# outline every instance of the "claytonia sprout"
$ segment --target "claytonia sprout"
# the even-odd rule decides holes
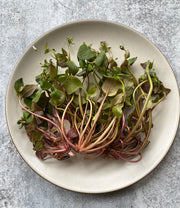
[[[124,60],[122,60],[122,64],[118,66],[117,58],[114,59],[111,49],[105,41],[100,42],[100,50],[92,49],[92,45],[88,45],[84,42],[79,48],[77,55],[77,61],[70,56],[70,51],[74,44],[72,38],[67,38],[68,43],[67,50],[63,48],[58,52],[54,49],[50,49],[46,43],[44,54],[51,54],[51,59],[46,60],[41,64],[42,72],[35,79],[37,84],[30,84],[24,85],[23,79],[19,78],[14,85],[20,105],[23,110],[23,115],[17,122],[20,128],[24,127],[38,158],[42,160],[53,158],[60,160],[66,159],[73,157],[77,154],[83,154],[85,159],[92,159],[101,156],[124,160],[130,162],[138,162],[142,157],[142,152],[149,143],[149,138],[151,130],[153,126],[152,119],[152,112],[160,102],[165,99],[170,90],[164,86],[157,76],[153,67],[153,63],[149,61],[141,64],[145,72],[137,80],[131,67],[137,59],[137,57],[130,57],[130,52],[123,46],[119,46],[124,53]],[[39,52],[34,45],[33,50]]]

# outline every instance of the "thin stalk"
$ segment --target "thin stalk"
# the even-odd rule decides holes
[[[138,162],[142,159],[142,155],[140,154],[138,155],[140,156],[139,159],[135,160],[129,160],[121,155],[117,155],[120,156],[118,157],[125,161],[128,162],[134,163]]]
[[[82,118],[84,114],[82,106],[81,93],[82,92],[80,88],[79,90],[79,103],[80,111],[82,116]]]
[[[99,117],[102,109],[102,107],[107,97],[109,92],[108,91],[105,95],[105,96],[102,101],[100,106],[99,107],[99,108],[94,121],[92,126],[87,136],[85,141],[84,142],[82,147],[83,147],[90,141],[94,128]]]
[[[138,86],[138,82],[137,82],[136,78],[130,69],[129,66],[127,68],[133,79],[136,86]]]
[[[74,124],[77,132],[80,138],[80,133],[78,128],[76,119],[77,117],[77,111],[75,111],[74,120]]]
[[[96,76],[99,80],[101,80],[100,76],[97,74],[95,70],[93,71]]]
[[[138,84],[137,80],[132,72],[129,67],[128,65],[128,70],[131,75],[134,81],[136,87]],[[144,92],[140,86],[140,90],[143,95],[144,93]]]
[[[74,93],[71,99],[68,103],[63,113],[62,118],[61,126],[63,135],[65,139],[70,146],[75,148],[75,145],[70,142],[66,135],[64,128],[64,120],[66,113],[67,110],[69,106],[73,100],[74,98]]]
[[[138,112],[137,112],[139,116],[140,112],[140,104],[139,104],[143,95],[142,93],[138,98],[137,103],[138,105],[137,106]],[[144,129],[146,135],[147,135],[147,131],[145,122],[143,118],[142,117],[142,122]]]
[[[95,74],[96,73],[92,72],[94,80],[100,91],[101,90],[101,86],[100,88],[98,81],[97,83],[97,80],[95,76]]]
[[[149,127],[147,135],[144,140],[142,145],[141,146],[138,150],[137,152],[123,152],[126,154],[131,155],[135,155],[139,154],[141,150],[145,147],[147,141],[150,135],[152,124],[152,111],[149,111]]]
[[[58,113],[57,109],[55,109],[55,113],[60,124],[61,126],[62,122]],[[64,139],[62,131],[60,133],[61,135],[61,139],[62,137],[64,141]]]
[[[86,91],[90,90],[89,89],[89,73],[87,76],[87,84]]]
[[[92,134],[92,138],[99,136],[99,134],[100,134],[105,131],[105,130],[107,126],[108,125],[103,125],[101,128],[101,130],[93,135]],[[108,122],[107,121],[107,123],[108,123]]]
[[[86,117],[87,109],[88,105],[88,101],[86,104],[85,110],[81,124],[80,131],[81,134],[83,129],[85,119]]]
[[[64,111],[64,109],[62,108],[56,107],[56,109],[60,111]],[[73,113],[72,113],[69,111],[67,111],[68,114],[74,116]]]
[[[125,116],[126,115],[122,114],[122,125],[121,129],[120,134],[119,134],[117,139],[120,140],[122,134],[125,126]]]
[[[103,145],[99,147],[91,149],[92,150],[87,150],[86,153],[89,153],[96,152],[96,151],[105,147],[112,143],[116,138],[118,133],[119,123],[119,122],[118,120],[116,127],[115,132],[113,137],[110,141]]]
[[[43,132],[45,136],[48,137],[53,140],[53,142],[57,141],[58,137],[54,136],[52,136],[48,134],[49,132],[47,132],[38,127],[36,127],[36,129],[42,132],[42,134]],[[50,133],[51,133],[52,132],[50,132]]]
[[[43,153],[54,153],[65,152],[66,150],[67,149],[63,149],[59,150],[46,150],[40,151]]]
[[[82,145],[82,141],[85,133],[90,123],[92,116],[92,102],[87,98],[88,103],[89,101],[90,107],[90,113],[89,118],[85,127],[79,138],[78,146],[80,147]]]
[[[82,158],[85,160],[88,159],[94,159],[98,157],[103,154],[104,150],[105,149],[102,150],[96,155],[89,157]]]
[[[137,85],[137,86],[133,92],[133,99],[135,107],[137,114],[139,114],[137,107],[135,96],[135,94],[138,88],[142,86],[146,81],[147,83],[147,80],[144,81]],[[143,94],[139,95],[142,96],[143,96]]]
[[[122,89],[124,93],[125,91],[125,86],[122,80],[119,78],[119,80],[121,83],[122,85]]]
[[[146,143],[146,142],[148,139],[149,138],[152,126],[152,112],[150,109],[149,114],[149,127],[147,135],[145,139],[146,140],[144,140],[142,145],[138,151],[139,154],[141,150],[145,147]]]
[[[140,113],[140,104],[139,103],[141,98],[142,100],[142,96],[145,96],[142,94],[138,97],[137,102],[138,105],[136,105],[137,109],[136,110],[138,116]]]
[[[131,137],[138,127],[140,122],[141,122],[141,121],[146,110],[147,105],[151,96],[153,88],[153,84],[151,78],[149,74],[149,65],[147,65],[146,71],[150,85],[150,87],[146,100],[141,113],[138,120],[135,125],[131,132],[125,137],[124,141],[127,141],[128,138]]]
[[[101,140],[103,142],[110,134],[111,133],[113,128],[110,127],[114,127],[115,121],[116,123],[116,118],[114,117],[113,119],[106,129],[100,137],[98,137],[98,139],[93,143],[82,149],[81,150],[81,151],[85,151],[92,148],[97,145],[98,145],[100,141],[101,144]],[[107,135],[104,140],[104,137],[107,133]]]
[[[101,136],[97,138],[97,140],[93,143],[91,144],[95,144],[96,142],[96,145],[100,145],[102,143],[106,141],[111,134],[111,132],[112,134],[114,129],[115,123],[116,122],[114,122],[109,131],[110,132],[105,132],[108,134],[103,138],[101,134]],[[100,137],[101,137],[101,138],[100,139]]]

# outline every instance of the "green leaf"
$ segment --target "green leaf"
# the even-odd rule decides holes
[[[31,109],[32,112],[42,111],[43,110],[42,107],[41,107],[37,104],[34,102],[32,102]]]
[[[22,90],[20,94],[21,97],[23,98],[31,96],[37,88],[39,86],[37,85],[25,85]]]
[[[128,68],[128,61],[126,59],[121,65],[121,72],[124,73],[129,73]]]
[[[114,106],[118,104],[121,104],[125,102],[126,96],[124,92],[118,94],[112,99],[111,104],[113,106]]]
[[[39,85],[42,79],[42,76],[41,75],[37,75],[35,78],[36,81]]]
[[[67,61],[66,63],[68,67],[69,71],[70,74],[75,75],[79,70],[79,69],[73,61]]]
[[[148,60],[147,62],[141,63],[141,65],[145,70],[147,66],[147,64],[149,64],[149,69],[152,69],[153,65],[153,62],[151,62]]]
[[[122,84],[118,81],[114,79],[110,78],[107,78],[104,82],[102,86],[102,89],[104,93],[107,93],[108,91],[108,96],[115,96],[117,92],[122,86]]]
[[[63,104],[65,100],[65,96],[64,92],[61,91],[55,88],[51,93],[50,96],[51,94],[51,99],[52,101],[56,106],[61,105]]]
[[[68,56],[68,55],[67,51],[63,48],[62,49],[62,53],[64,56]]]
[[[97,86],[95,85],[93,86],[89,89],[88,94],[90,97],[95,97],[97,94]]]
[[[63,85],[66,91],[69,95],[73,93],[80,88],[81,88],[83,87],[81,82],[78,78],[71,76],[69,76],[63,83]]]
[[[116,71],[118,73],[120,73],[121,72],[119,67],[117,67],[117,62],[113,59],[111,59],[110,64],[110,69],[112,69]]]
[[[33,150],[37,151],[41,151],[42,150],[44,146],[42,141],[39,141],[35,142],[35,144]]]
[[[105,41],[101,41],[100,44],[100,50],[106,52],[108,52],[110,49],[110,47],[108,47]]]
[[[125,49],[123,45],[120,45],[120,49],[122,50],[126,50]]]
[[[45,108],[47,105],[49,101],[49,98],[47,97],[45,92],[44,92],[42,93],[41,94],[41,95],[38,101],[37,100],[37,104],[42,108]]]
[[[68,60],[67,56],[67,52],[62,48],[62,54],[60,53],[55,54],[55,57],[58,62],[58,66],[63,67],[67,67],[66,62]]]
[[[28,97],[27,97],[25,98],[24,99],[24,103],[25,103],[27,107],[31,108],[32,102],[32,98]]]
[[[133,79],[125,78],[127,79],[124,79],[125,90],[126,94],[127,97],[131,96],[133,92],[135,87],[134,84]]]
[[[77,75],[77,76],[81,76],[85,75],[87,71],[85,67],[84,69],[80,71]]]
[[[43,133],[39,131],[35,131],[34,133],[33,131],[32,138],[32,142],[34,143],[38,141],[41,141],[43,136]]]
[[[44,53],[46,54],[50,52],[50,49],[48,47],[47,50],[46,48]]]
[[[66,78],[66,74],[59,74],[58,76],[58,80],[61,84],[62,83],[68,78]]]
[[[113,106],[112,111],[115,117],[116,116],[118,119],[121,118],[122,114],[122,109],[123,105],[122,104],[118,104],[118,105]]]
[[[42,64],[41,64],[43,68],[47,68],[49,66],[50,62],[48,62],[45,58],[43,66]]]
[[[32,122],[30,123],[26,125],[25,124],[25,128],[27,135],[31,137],[32,134],[35,130],[35,122]]]
[[[128,61],[128,65],[132,65],[137,59],[137,57],[132,58],[127,60]]]
[[[126,60],[130,57],[130,53],[129,50],[125,50],[125,55],[124,55]]]
[[[37,91],[32,101],[36,103],[38,102],[41,96],[42,90],[41,89]]]
[[[104,103],[102,107],[102,110],[106,110],[111,107],[111,104],[109,103]]]
[[[26,111],[23,111],[23,115],[24,119],[27,119],[30,115],[30,113]]]
[[[29,124],[34,121],[34,119],[33,115],[30,115],[26,120],[26,125]]]
[[[108,64],[108,57],[107,59],[106,54],[103,62],[101,66],[102,67],[107,68]]]
[[[46,90],[51,89],[52,85],[50,82],[43,80],[40,81],[40,86],[42,90]]]
[[[46,112],[49,114],[52,114],[53,112],[53,108],[54,108],[52,104],[48,102],[46,106],[45,111]]]
[[[73,38],[71,37],[72,38],[67,38],[69,46],[71,44],[73,44]]]
[[[76,106],[79,106],[79,96],[75,94],[74,97],[73,101]],[[81,100],[82,104],[88,103],[87,102],[87,101],[83,96]]]
[[[89,60],[95,57],[96,55],[96,53],[92,51],[90,47],[89,47],[84,43],[85,44],[81,45],[78,51],[78,52],[77,56],[79,60]]]
[[[50,78],[53,79],[57,77],[57,68],[51,63],[48,67],[48,69],[50,74]]]
[[[24,111],[23,113],[23,117],[21,117],[21,119],[17,121],[17,124],[21,126],[19,127],[22,128],[22,127],[27,125],[34,121],[34,117],[30,114],[28,112]]]
[[[97,66],[101,66],[104,61],[106,56],[104,51],[103,51],[99,53],[95,60],[95,65]]]
[[[130,106],[132,106],[131,101],[130,103],[131,97],[131,96],[127,97],[126,96],[125,105],[129,107]]]
[[[86,63],[85,62],[85,61],[80,59],[79,62],[79,66],[82,68],[84,68]]]
[[[49,53],[50,51],[50,49],[48,47],[48,43],[46,43],[45,46],[45,54]]]
[[[92,64],[88,64],[88,70],[89,72],[93,71],[93,65]]]
[[[22,78],[21,78],[17,80],[14,85],[14,88],[17,94],[18,97],[19,95],[22,90],[24,85],[23,80]]]

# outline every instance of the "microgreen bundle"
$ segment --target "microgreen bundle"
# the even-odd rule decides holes
[[[98,51],[91,48],[91,45],[82,44],[77,52],[78,66],[71,60],[70,53],[70,46],[73,44],[72,39],[68,39],[68,51],[62,48],[62,53],[57,53],[55,49],[49,49],[47,45],[44,53],[51,53],[52,59],[44,61],[42,65],[43,72],[36,77],[37,84],[24,85],[22,77],[16,81],[14,86],[18,96],[20,105],[23,110],[23,115],[18,122],[20,128],[25,127],[27,134],[33,144],[33,148],[40,159],[44,160],[50,158],[55,158],[59,160],[65,159],[80,154],[86,155],[85,158],[90,159],[95,158],[101,155],[131,162],[138,162],[142,157],[141,152],[149,143],[148,139],[152,128],[152,112],[157,105],[166,97],[170,90],[164,87],[154,71],[153,63],[148,61],[140,65],[146,70],[143,75],[137,80],[132,71],[131,67],[138,57],[130,58],[130,52],[120,45],[120,49],[124,51],[124,59],[119,67],[110,49],[105,42],[100,42],[100,48]],[[138,158],[132,159],[136,156],[140,156]]]

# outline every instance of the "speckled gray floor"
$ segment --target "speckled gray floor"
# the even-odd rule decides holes
[[[110,0],[112,1],[104,0],[36,0],[0,0],[0,99],[0,208],[19,208],[47,208],[62,207],[66,208],[77,207],[91,207],[95,208],[102,207],[143,208],[154,207],[173,208],[180,207],[180,146],[179,142],[180,136],[179,130],[171,150],[160,164],[151,174],[132,186],[116,192],[105,194],[93,195],[74,193],[57,187],[44,180],[30,169],[20,157],[11,141],[7,128],[5,120],[5,94],[6,88],[11,71],[18,58],[28,45],[40,35],[47,31],[55,26],[74,20],[91,18],[106,19],[116,21],[127,25],[137,30],[145,35],[157,45],[167,58],[173,69],[180,87],[180,0],[174,0]]]

